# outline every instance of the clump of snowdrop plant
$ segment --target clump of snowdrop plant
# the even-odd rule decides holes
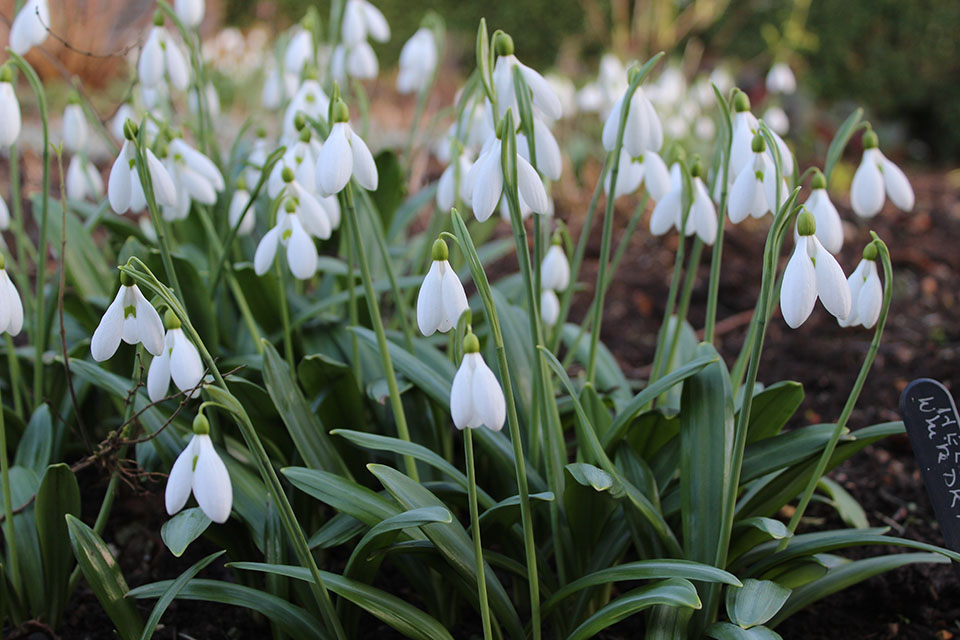
[[[160,599],[164,624],[175,624],[169,596],[209,599],[255,610],[287,637],[360,638],[385,625],[400,635],[443,639],[471,628],[493,638],[593,638],[650,602],[659,603],[641,623],[648,637],[776,637],[772,627],[845,581],[876,573],[842,557],[844,547],[864,542],[912,543],[855,528],[818,535],[803,511],[824,488],[830,465],[903,428],[897,422],[857,427],[856,438],[842,438],[881,340],[893,289],[889,250],[874,234],[848,279],[838,259],[845,229],[826,187],[851,135],[865,127],[864,152],[849,198],[857,215],[876,216],[887,197],[904,210],[913,207],[913,191],[857,111],[844,123],[820,169],[802,170],[784,138],[789,125],[775,97],[758,120],[726,60],[695,72],[677,58],[628,65],[606,54],[597,79],[575,94],[571,77],[522,64],[525,42],[479,25],[476,70],[437,119],[417,108],[402,153],[364,97],[363,80],[381,75],[373,44],[391,37],[385,15],[366,0],[333,2],[329,21],[315,9],[274,42],[249,45],[252,73],[226,72],[202,47],[203,0],[176,0],[143,29],[130,102],[119,106],[107,127],[122,145],[110,168],[106,197],[92,158],[100,133],[81,89],[63,111],[63,144],[70,156],[63,207],[30,184],[30,223],[21,227],[24,193],[10,189],[13,217],[0,205],[0,227],[16,261],[0,258],[0,323],[9,374],[0,373],[0,469],[4,630],[38,619],[56,630],[75,578],[52,575],[48,549],[71,549],[122,638],[148,635],[132,599]],[[843,327],[870,329],[874,335],[841,415],[812,426],[790,417],[800,390],[758,374],[766,332],[777,303],[788,327],[799,328],[819,300]],[[206,544],[229,543],[231,564],[207,573],[208,557],[171,582],[145,584],[99,590],[112,547],[101,538],[117,492],[129,484],[157,493],[165,473],[163,540],[173,554],[215,522]],[[602,339],[619,328],[602,324],[606,299],[650,207],[650,233],[677,231],[674,278],[664,290],[664,315],[642,383]],[[723,261],[742,244],[723,241],[747,218],[768,229],[762,260],[754,265],[760,292],[740,356],[716,350]],[[402,49],[396,88],[428,106],[446,42],[440,17],[430,15]],[[13,54],[0,71],[0,146],[17,145],[21,126],[12,68],[40,95],[30,64]],[[46,0],[28,0],[14,20],[10,49],[22,52],[43,41],[50,18]],[[77,478],[61,458],[112,474],[103,502],[73,504]],[[222,118],[211,80],[222,73],[260,104],[247,114],[241,99]],[[799,89],[791,71],[777,63],[765,80],[777,97]],[[911,560],[937,562],[960,557],[927,544]],[[421,171],[416,149],[429,148],[443,166]],[[688,313],[696,286],[706,288],[706,313]],[[356,129],[336,80],[357,98]],[[250,572],[307,578],[301,589]],[[633,590],[613,586],[617,578],[646,581]],[[368,99],[378,103],[389,84],[381,79]],[[577,164],[578,178],[564,180],[564,164]],[[600,254],[587,246],[602,225]],[[781,259],[791,236],[796,242],[784,269]],[[253,136],[228,126],[248,119]],[[108,273],[121,262],[119,291]],[[85,425],[84,439],[61,436]],[[489,219],[498,207],[510,226]],[[592,310],[581,323],[570,309]],[[4,420],[17,416],[9,441]],[[387,557],[391,579],[378,574]]]

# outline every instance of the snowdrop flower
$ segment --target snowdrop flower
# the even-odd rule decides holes
[[[77,97],[72,95],[69,100],[69,104],[65,107],[62,124],[64,147],[72,153],[76,153],[85,152],[88,138],[88,127],[85,115]]]
[[[649,151],[658,151],[662,145],[663,139],[663,129],[656,111],[649,99],[645,96],[642,87],[637,87],[629,103],[627,119],[625,126],[623,140],[623,147],[633,157],[638,157]],[[608,151],[613,151],[616,146],[617,137],[623,105],[624,94],[613,107],[605,122],[602,134],[603,147]]]
[[[558,120],[562,115],[562,106],[560,100],[549,83],[539,73],[520,62],[514,54],[514,46],[512,38],[504,33],[499,33],[494,47],[498,56],[493,70],[493,83],[497,98],[498,118],[502,118],[508,110],[513,110],[514,122],[519,122],[519,110],[515,90],[513,69],[518,68],[531,93],[533,105],[542,111],[545,116],[551,120]]]
[[[752,142],[755,135],[760,129],[760,124],[756,117],[750,112],[750,101],[744,92],[738,91],[734,98],[733,139],[732,141],[729,174],[733,180],[739,174],[752,158]],[[771,133],[780,156],[782,176],[792,175],[794,168],[793,156],[789,148],[780,136],[771,129]],[[772,154],[772,149],[767,151]]]
[[[331,66],[334,78],[337,82],[344,83],[348,77],[367,80],[375,78],[379,72],[379,65],[375,52],[368,42],[364,41],[354,45],[339,44],[334,49],[331,60]]]
[[[297,115],[301,113],[308,118],[317,119],[326,119],[328,113],[330,100],[315,77],[309,76],[299,85],[284,113],[282,135],[284,139],[291,142],[297,139],[299,130],[297,126]]]
[[[753,160],[747,163],[736,177],[730,191],[728,213],[730,219],[735,225],[750,216],[760,219],[765,213],[774,211],[776,200],[776,178],[775,167],[765,150],[765,142],[761,134],[755,134],[752,142]]]
[[[337,194],[347,185],[351,177],[355,177],[360,186],[371,191],[376,190],[378,183],[377,168],[370,150],[360,136],[351,129],[349,122],[349,112],[347,106],[341,99],[333,106],[331,130],[317,157],[316,174],[316,185],[322,196],[331,196]],[[350,0],[358,3],[363,0]]]
[[[244,172],[244,176],[247,183],[255,185],[259,180],[265,164],[269,151],[265,128],[258,127],[255,140],[247,157]]]
[[[12,336],[18,335],[22,328],[23,322],[23,307],[18,291],[6,271],[4,257],[0,254],[0,333],[6,333]]]
[[[875,325],[879,317],[883,302],[883,288],[879,279],[877,263],[878,251],[874,244],[870,242],[864,250],[863,258],[848,279],[852,304],[849,316],[845,319],[839,319],[839,325],[845,327],[861,325],[868,329]]]
[[[818,297],[828,311],[840,320],[845,320],[851,312],[851,290],[840,266],[834,257],[825,249],[816,236],[816,220],[809,211],[803,211],[798,218],[796,247],[784,270],[780,299],[781,312],[786,323],[792,328],[798,328],[810,315]]]
[[[109,126],[110,133],[118,140],[123,140],[125,137],[125,125],[128,120],[136,122],[139,120],[132,106],[127,103],[122,103],[117,109],[110,121]]]
[[[298,76],[301,72],[306,64],[312,60],[314,53],[312,33],[302,26],[298,25],[286,48],[284,56],[284,67],[286,71]]]
[[[550,327],[554,326],[559,318],[560,302],[556,292],[552,289],[544,288],[541,295],[540,304],[541,319],[544,325]]]
[[[601,57],[598,77],[596,81],[585,86],[578,92],[576,97],[577,105],[581,110],[597,112],[605,117],[617,100],[627,88],[626,71],[623,64],[615,54],[607,53]]]
[[[0,68],[0,147],[7,147],[15,143],[21,130],[21,117],[19,104],[12,83],[13,76],[9,63]]]
[[[81,200],[89,198],[96,200],[102,198],[104,187],[100,173],[96,166],[85,157],[81,155],[74,155],[69,163],[65,180],[66,195],[68,199]]]
[[[470,170],[472,163],[466,152],[461,152],[455,162],[450,164],[443,172],[438,182],[436,198],[437,207],[445,213],[455,206],[457,194],[461,200],[469,200],[471,194],[465,189],[466,183],[466,177]],[[455,187],[459,184],[459,190]]]
[[[297,91],[298,85],[298,73],[294,73],[284,69],[271,68],[267,73],[261,92],[261,104],[265,109],[272,110],[278,109],[283,103],[287,96],[293,95]]]
[[[547,251],[541,264],[541,288],[550,289],[557,291],[564,291],[568,288],[570,280],[570,266],[558,234],[554,239],[552,245]]]
[[[174,0],[174,9],[176,14],[186,27],[191,28],[197,28],[202,22],[204,17],[205,7],[205,0]]]
[[[698,161],[691,170],[693,193],[693,199],[686,227],[686,235],[696,234],[705,244],[712,245],[716,237],[718,225],[716,210],[700,174],[702,172]]]
[[[488,219],[500,200],[504,184],[502,161],[502,141],[494,135],[488,141],[480,155],[468,173],[466,179],[466,189],[471,195],[470,199],[474,214],[478,221],[482,222]],[[538,173],[527,160],[518,154],[516,158],[517,177],[521,208],[525,205],[537,213],[546,213],[550,205],[543,183]]]
[[[194,420],[193,425],[194,434],[186,447],[177,458],[170,472],[165,491],[165,506],[169,515],[174,515],[183,508],[192,492],[202,512],[213,522],[224,523],[229,517],[232,507],[232,486],[228,471],[215,449],[209,434],[209,422],[200,412]]]
[[[347,0],[344,10],[341,28],[341,36],[344,43],[349,46],[357,45],[363,42],[369,37],[379,42],[387,42],[390,37],[390,30],[389,25],[381,12],[367,0]]]
[[[253,206],[246,208],[250,205],[251,195],[246,189],[246,182],[242,176],[237,179],[236,189],[232,195],[228,211],[228,223],[231,229],[239,224],[237,228],[237,235],[241,236],[248,235],[254,229],[255,223],[255,219]],[[241,214],[244,214],[241,222],[240,218]]]
[[[209,114],[210,118],[215,122],[219,118],[221,110],[221,106],[218,93],[212,82],[208,82],[202,93],[202,97],[204,102],[204,106]],[[201,95],[194,86],[190,91],[188,97],[188,107],[191,114],[195,116],[199,114],[201,110],[200,99]]]
[[[559,145],[547,125],[535,114],[533,118],[534,130],[534,143],[537,162],[537,167],[542,175],[551,180],[558,180],[562,172],[562,157]],[[526,136],[522,133],[517,133],[516,140],[518,153],[526,160],[530,161],[530,151]]]
[[[282,175],[284,168],[288,168],[292,171],[297,182],[310,192],[316,192],[316,163],[321,147],[320,143],[312,139],[312,135],[302,115],[295,119],[295,125],[299,130],[299,136],[296,143],[289,145],[280,160],[274,165],[267,182],[268,194],[271,198],[276,198],[285,185]]]
[[[120,288],[113,302],[109,305],[91,339],[91,355],[99,362],[105,361],[114,355],[120,343],[121,339],[128,344],[142,343],[145,349],[155,356],[161,356],[164,344],[164,326],[158,313],[128,275],[122,273]]]
[[[199,386],[203,378],[204,370],[198,350],[182,331],[180,321],[172,311],[167,310],[164,317],[164,324],[167,330],[163,342],[161,353],[152,360],[148,371],[147,382],[148,396],[153,403],[163,399],[167,394],[171,378],[178,389],[183,392],[190,392],[190,397],[197,397],[200,392]]]
[[[816,223],[816,236],[823,246],[832,254],[836,254],[841,250],[844,238],[841,219],[835,207],[830,200],[826,187],[826,181],[819,169],[814,172],[811,185],[812,191],[804,205],[814,216]]]
[[[9,44],[12,51],[20,55],[24,55],[33,47],[42,44],[47,36],[47,29],[50,24],[50,14],[47,0],[28,0],[16,16],[11,26],[9,36]]]
[[[451,413],[455,426],[459,429],[485,427],[498,432],[504,424],[506,413],[505,398],[500,384],[491,369],[487,366],[479,352],[479,341],[471,331],[464,339],[463,344],[464,354],[459,368],[454,378],[451,390],[450,405]]]
[[[863,217],[873,217],[882,209],[884,202],[884,193],[901,210],[910,211],[914,204],[914,192],[904,172],[896,165],[884,156],[878,147],[878,137],[872,129],[868,129],[863,135],[863,157],[852,181],[850,198],[853,211]]]
[[[766,87],[769,92],[773,93],[792,94],[796,89],[796,79],[790,67],[784,62],[778,62],[771,67],[766,77]]]
[[[651,216],[650,228],[653,235],[663,235],[672,228],[680,230],[683,225],[683,233],[688,236],[695,234],[707,245],[712,245],[716,237],[718,225],[716,210],[701,176],[702,168],[699,161],[695,161],[691,169],[692,203],[684,226],[682,209],[683,193],[683,179],[679,164],[674,163],[670,173],[670,189],[656,205]]]
[[[468,309],[467,298],[463,287],[457,275],[448,262],[448,249],[445,242],[439,238],[433,243],[432,254],[433,262],[420,288],[417,300],[417,321],[419,329],[424,336],[431,336],[437,331],[445,333],[455,327],[462,313]]]
[[[404,45],[401,50],[398,63],[399,69],[397,79],[397,87],[399,92],[405,94],[424,91],[430,83],[437,65],[438,57],[438,48],[436,39],[433,32],[428,27],[420,27]]]
[[[221,173],[214,163],[206,156],[178,137],[168,144],[165,164],[176,188],[177,202],[164,207],[163,212],[164,218],[171,221],[184,218],[189,213],[191,201],[207,205],[214,205],[217,199],[217,193],[224,190],[225,184]]]
[[[142,210],[146,204],[145,197],[136,166],[136,147],[137,125],[128,120],[125,129],[125,139],[117,158],[112,166],[108,181],[108,198],[112,209],[117,213]],[[177,192],[173,181],[163,164],[148,147],[144,152],[157,204],[164,206],[173,206],[177,204]]]
[[[650,218],[650,230],[653,235],[662,235],[666,233],[672,228],[680,229],[683,188],[683,180],[680,165],[675,162],[671,167],[669,173],[669,190],[656,204]]]
[[[309,279],[316,273],[318,258],[316,247],[297,214],[292,200],[288,200],[286,205],[288,208],[278,213],[276,225],[264,235],[256,250],[254,261],[256,275],[263,275],[267,272],[273,263],[279,246],[285,245],[288,265],[292,274],[297,278],[303,280]]]
[[[669,171],[660,156],[654,151],[646,152],[636,159],[632,158],[625,149],[621,149],[620,157],[619,172],[617,180],[615,197],[635,192],[643,183],[652,198],[656,201],[660,201],[667,193],[671,187]],[[605,194],[609,195],[610,185],[613,176],[608,172],[604,184]]]
[[[163,84],[166,79],[171,86],[181,91],[186,90],[189,84],[190,72],[186,57],[180,47],[170,36],[164,26],[164,18],[162,13],[158,11],[154,18],[154,24],[140,54],[138,65],[138,74],[141,85],[147,89],[155,89]]]

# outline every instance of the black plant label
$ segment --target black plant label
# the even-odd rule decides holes
[[[954,551],[960,551],[960,420],[954,400],[948,390],[937,380],[922,378],[913,381],[905,388],[900,398],[900,411],[947,547]]]

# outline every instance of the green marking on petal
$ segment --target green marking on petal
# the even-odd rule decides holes
[[[136,309],[135,305],[124,306],[124,318],[131,317],[136,318]]]

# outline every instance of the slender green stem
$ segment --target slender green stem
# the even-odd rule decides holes
[[[45,331],[45,297],[44,292],[46,281],[48,240],[47,235],[50,185],[50,159],[48,114],[45,93],[41,82],[32,67],[21,56],[7,49],[13,62],[27,78],[37,98],[43,133],[41,205],[38,246],[36,261],[37,270],[35,290],[35,317],[33,331],[33,338],[35,349],[33,403],[35,407],[40,405],[43,395],[43,385],[44,371],[42,356],[46,348],[48,335]]]
[[[20,570],[13,518],[13,509],[9,476],[8,452],[6,438],[6,431],[2,405],[2,396],[0,396],[0,479],[2,479],[2,494],[4,506],[5,526],[4,540],[8,555],[9,573],[10,583],[14,589],[19,591],[22,587],[20,579]]]
[[[349,226],[359,264],[370,314],[373,322],[388,388],[391,404],[397,427],[398,435],[403,441],[411,442],[410,435],[391,357],[380,311],[378,298],[373,287],[373,279],[360,234],[358,216],[353,197],[352,187],[349,183],[341,193],[341,208],[346,211],[345,217]],[[404,455],[406,474],[415,481],[419,481],[416,463],[412,456]]]
[[[353,235],[351,227],[347,225],[345,229],[346,239],[346,247],[348,271],[346,275],[348,279],[347,285],[348,301],[348,313],[351,326],[359,326],[359,312],[355,282],[355,261]],[[362,384],[362,364],[359,354],[359,337],[351,331],[351,347],[353,371],[357,384]]]
[[[430,83],[418,92],[414,115],[410,127],[407,140],[404,149],[403,156],[404,160],[407,164],[407,174],[409,175],[412,167],[413,153],[418,128],[427,104],[428,98],[433,81],[432,78]]]
[[[232,412],[246,444],[271,497],[276,505],[283,525],[301,565],[309,569],[314,580],[309,584],[328,629],[340,640],[345,640],[346,636],[334,609],[318,567],[287,496],[259,436],[243,406],[231,393],[214,359],[191,323],[183,305],[175,293],[168,287],[159,282],[142,262],[133,256],[121,270],[129,275],[139,284],[149,288],[160,296],[179,318],[186,333],[196,346],[202,358],[214,377],[217,397],[229,400],[231,404],[227,409]],[[208,387],[207,392],[213,393]]]
[[[474,453],[471,428],[463,430],[466,463],[468,480],[469,507],[471,519],[471,525],[474,548],[478,593],[484,637],[485,640],[492,640],[491,619],[488,600],[485,576],[485,567],[481,539],[474,458]]]
[[[10,173],[11,198],[13,209],[13,230],[16,242],[16,270],[8,268],[17,280],[18,289],[24,298],[25,309],[34,310],[33,292],[31,290],[26,268],[28,261],[36,262],[36,250],[25,230],[22,201],[19,154],[19,145],[15,144],[10,147],[10,157],[9,161]]]
[[[173,262],[166,231],[166,223],[156,202],[151,175],[146,162],[146,145],[144,137],[145,126],[141,126],[136,144],[136,167],[140,181],[144,191],[150,219],[157,237],[165,272],[168,280],[178,296],[183,294]]]
[[[657,343],[648,384],[656,381],[660,375],[662,361],[665,355],[665,344],[668,334],[669,324],[674,313],[677,298],[681,280],[680,275],[682,271],[685,255],[686,238],[682,232],[678,237],[678,245],[673,272],[670,284],[662,322],[658,335]],[[685,228],[685,223],[681,226]]]
[[[14,410],[17,416],[22,419],[24,418],[23,407],[21,396],[20,383],[22,382],[20,368],[13,341],[9,334],[5,334],[6,348],[11,379],[11,386],[14,404]]]
[[[690,255],[677,309],[675,325],[670,344],[662,369],[663,374],[668,373],[674,358],[679,341],[682,324],[686,319],[692,295],[692,291],[696,280],[696,276],[702,253],[703,243],[701,239],[696,237]]]
[[[724,151],[720,156],[722,171],[717,178],[722,180],[720,202],[717,212],[717,219],[718,223],[716,240],[713,247],[704,332],[704,341],[713,343],[715,334],[716,315],[719,290],[719,284],[724,238],[724,232],[729,186],[729,163],[732,147],[732,124],[728,104],[717,88],[713,87],[723,118],[726,145]]]
[[[801,498],[796,510],[790,520],[788,527],[791,534],[795,532],[819,482],[823,476],[840,438],[859,397],[880,345],[892,297],[893,273],[887,246],[872,232],[884,273],[884,290],[881,311],[876,324],[873,337],[856,380],[833,431]],[[789,542],[789,537],[784,537],[778,546],[778,550],[783,550]]]
[[[499,319],[491,288],[466,226],[458,212],[452,211],[452,217],[454,230],[460,247],[466,256],[474,282],[482,301],[496,349],[499,370],[507,408],[507,417],[514,454],[514,460],[520,505],[531,608],[532,629],[536,638],[540,637],[540,607],[537,550],[534,536],[527,475],[518,416],[506,351]]]
[[[281,265],[281,261],[276,261],[276,270],[279,286],[279,290],[285,359],[286,359],[291,372],[295,372],[293,345],[289,310],[286,290],[287,286],[287,281],[286,276]]]

